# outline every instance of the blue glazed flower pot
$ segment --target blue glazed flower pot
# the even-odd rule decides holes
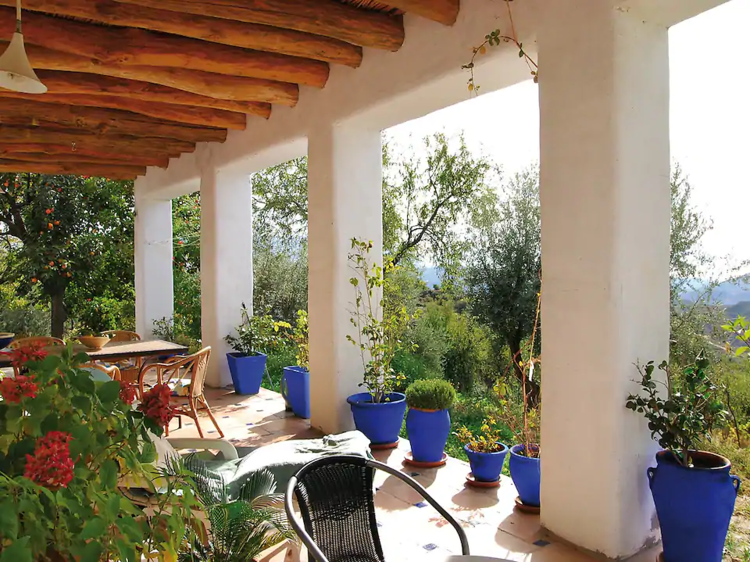
[[[509,466],[511,477],[518,492],[520,499],[525,505],[534,506],[540,506],[540,459],[528,457],[520,454],[526,448],[522,443],[511,448]]]
[[[15,334],[11,333],[0,333],[0,349],[4,349],[10,345],[10,344],[13,340],[15,336]]]
[[[739,478],[730,474],[731,464],[727,458],[707,452],[691,452],[695,468],[686,468],[679,464],[669,451],[661,451],[656,455],[657,467],[648,469],[647,474],[661,528],[665,562],[721,562],[728,529],[740,483]]]
[[[260,388],[265,370],[267,357],[264,353],[253,356],[247,356],[240,353],[227,353],[227,359],[234,387],[235,393],[242,395],[250,395],[259,393]]]
[[[380,403],[373,403],[370,393],[358,393],[348,397],[347,401],[350,405],[356,428],[364,434],[374,445],[389,444],[398,441],[399,434],[402,426],[406,408],[405,394],[399,393],[392,393],[387,396],[388,401]]]
[[[428,463],[436,463],[442,460],[445,446],[450,432],[451,423],[448,409],[440,410],[424,410],[409,408],[406,418],[406,427],[411,446],[413,461]]]
[[[501,443],[497,443],[503,447],[503,450],[489,453],[477,452],[470,450],[466,444],[464,450],[468,457],[472,473],[476,480],[482,482],[495,482],[499,480],[508,450],[508,447]]]
[[[283,373],[281,385],[281,394],[290,406],[297,417],[308,419],[310,418],[310,385],[309,370],[296,366],[292,366],[283,368]]]

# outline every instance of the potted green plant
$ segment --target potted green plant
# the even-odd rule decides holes
[[[384,268],[376,263],[371,263],[369,254],[373,247],[372,242],[365,242],[354,238],[351,243],[351,251],[348,257],[350,266],[355,274],[350,280],[356,294],[350,320],[356,331],[356,336],[347,335],[347,340],[357,347],[360,353],[363,370],[363,382],[358,385],[366,391],[349,396],[347,400],[350,405],[357,429],[366,435],[373,445],[383,447],[396,446],[406,408],[405,394],[394,391],[397,383],[405,378],[393,369],[392,364],[395,353],[404,345],[401,338],[410,320],[410,316],[405,307],[386,308],[381,294],[387,279],[386,273],[391,273],[394,268],[390,263]]]
[[[699,560],[703,562],[720,562],[740,482],[738,477],[730,475],[731,464],[729,460],[717,454],[697,450],[698,443],[709,436],[714,425],[724,421],[726,414],[719,396],[720,391],[711,379],[708,360],[701,354],[694,363],[675,374],[665,360],[657,368],[664,374],[660,377],[653,361],[639,367],[641,393],[628,395],[626,407],[645,416],[653,437],[663,449],[656,454],[657,466],[648,469],[647,474],[661,529],[665,561]]]
[[[467,477],[467,482],[473,485],[484,486],[499,486],[499,480],[509,448],[501,442],[501,431],[494,418],[488,418],[483,421],[479,432],[473,432],[465,426],[460,427],[456,433],[457,438],[464,443],[464,450],[469,460],[471,472]]]
[[[95,376],[80,365],[89,359],[85,354],[74,355],[70,345],[59,355],[48,355],[42,348],[32,347],[13,350],[9,354],[20,375],[0,379],[0,548],[4,560],[107,560],[174,559],[186,533],[198,520],[192,511],[198,507],[192,488],[186,484],[182,468],[175,461],[160,469],[156,467],[156,448],[148,432],[160,436],[173,413],[169,403],[170,389],[160,384],[144,395],[138,407],[132,407],[137,392],[133,385]],[[137,506],[121,493],[119,486],[132,478],[155,494],[154,480],[161,476],[160,502],[146,509]]]
[[[221,473],[211,471],[203,461],[190,457],[185,464],[193,475],[191,479],[207,525],[202,525],[200,534],[184,544],[178,560],[182,562],[231,562],[257,560],[263,551],[286,540],[296,540],[296,536],[287,521],[283,505],[283,495],[275,493],[276,481],[272,473],[265,469],[252,473],[236,494],[232,494]]]
[[[236,393],[242,395],[255,394],[259,392],[266,366],[267,353],[282,345],[284,330],[290,327],[289,323],[275,321],[270,315],[258,315],[252,316],[243,301],[242,306],[242,322],[235,330],[237,335],[231,334],[226,336],[225,340],[234,351],[227,353],[227,359],[234,387]]]
[[[290,338],[296,348],[296,366],[284,367],[281,385],[281,391],[286,401],[291,407],[296,416],[306,419],[310,417],[310,385],[309,362],[309,331],[308,316],[306,311],[300,310],[297,314],[296,322]]]
[[[504,378],[495,385],[494,389],[499,399],[500,405],[499,417],[514,435],[516,444],[510,448],[509,472],[519,495],[515,502],[520,509],[532,512],[538,512],[540,507],[541,473],[540,423],[541,397],[535,392],[538,387],[533,384],[539,377],[541,366],[541,358],[535,354],[538,343],[537,336],[538,332],[541,306],[541,293],[537,293],[537,298],[535,319],[531,335],[519,351],[513,356]],[[511,370],[520,374],[520,404],[511,399],[512,389],[505,381],[509,380]]]
[[[426,379],[415,381],[405,390],[406,402],[409,409],[406,419],[406,427],[411,446],[411,462],[420,464],[437,465],[445,464],[445,455],[444,450],[451,428],[449,409],[452,405],[456,395],[454,388],[449,382],[439,379]]]

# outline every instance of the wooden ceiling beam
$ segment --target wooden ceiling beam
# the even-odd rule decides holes
[[[43,95],[39,101],[12,99],[5,100],[0,105],[0,125],[31,127],[78,129],[96,134],[114,134],[144,137],[156,137],[181,140],[192,142],[225,142],[228,132],[223,129],[178,125],[144,117],[124,111],[71,106],[67,105],[43,103]]]
[[[121,180],[130,180],[146,173],[146,167],[118,165],[109,165],[90,163],[34,162],[5,159],[0,159],[0,172],[9,173],[27,173],[25,172],[56,175],[80,175],[84,174],[92,176]]]
[[[100,63],[92,59],[51,50],[28,44],[27,50],[32,66],[36,69],[93,74],[142,82],[164,86],[187,93],[191,93],[203,98],[233,102],[243,102],[240,106],[248,102],[273,103],[288,106],[296,105],[299,95],[299,87],[295,84],[258,79],[230,76],[186,69],[140,66],[124,66],[107,63]],[[7,43],[0,41],[0,52],[7,47]]]
[[[139,150],[131,146],[126,155],[121,151],[114,151],[102,148],[93,144],[76,146],[75,150],[68,144],[53,144],[22,142],[20,143],[6,143],[0,144],[0,158],[24,160],[29,160],[28,154],[39,155],[49,160],[54,160],[58,158],[67,159],[122,161],[126,163],[136,161],[141,165],[150,165],[162,167],[167,167],[169,160],[169,155],[154,154],[154,150],[146,149]]]
[[[387,0],[388,5],[399,9],[411,14],[426,18],[449,26],[454,24],[457,18],[460,7],[460,0]]]
[[[120,155],[90,156],[69,153],[52,155],[44,152],[14,152],[12,145],[0,157],[13,160],[33,162],[63,162],[68,163],[85,162],[90,163],[138,166],[154,166],[165,168],[169,165],[169,158],[142,157],[132,158],[124,158]]]
[[[29,129],[13,127],[0,127],[0,144],[42,144],[65,145],[69,146],[73,154],[79,147],[86,150],[99,150],[107,152],[119,152],[127,156],[149,152],[153,155],[164,156],[177,156],[183,153],[195,151],[195,145],[189,142],[170,139],[159,139],[112,135],[104,137],[91,134],[43,129],[39,128]]]
[[[235,20],[243,22],[266,25],[319,35],[362,46],[392,51],[396,51],[403,45],[404,37],[403,17],[363,10],[331,0],[114,0],[118,2],[204,16]]]
[[[116,3],[109,0],[24,0],[23,8],[27,10],[87,19],[96,22],[162,32],[247,49],[270,52],[355,67],[360,66],[362,59],[362,49],[358,46],[342,41],[308,33],[268,26],[198,15]],[[0,5],[15,7],[15,0],[0,0]]]
[[[328,79],[329,67],[326,62],[234,47],[172,35],[160,34],[133,28],[116,28],[66,19],[33,12],[29,12],[24,19],[24,38],[26,43],[77,56],[92,58],[103,64],[111,64],[123,67],[137,66],[164,67],[172,69],[186,69],[230,76],[290,83],[322,88]],[[10,37],[15,29],[15,12],[12,8],[0,7],[0,36]]]
[[[103,108],[124,110],[144,116],[169,121],[176,123],[216,127],[243,131],[247,123],[245,114],[200,107],[191,107],[167,103],[136,100],[125,97],[104,95],[70,94],[47,94],[43,95],[44,103],[58,104],[82,107]],[[40,100],[38,95],[13,92],[0,90],[0,100],[9,99]]]
[[[124,79],[96,74],[40,70],[36,73],[48,88],[50,94],[77,94],[125,97],[137,100],[216,109],[239,113],[255,115],[266,118],[270,116],[271,106],[267,103],[221,100],[188,92],[181,90],[144,81]]]

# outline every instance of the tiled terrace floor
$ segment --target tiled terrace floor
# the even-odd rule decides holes
[[[540,526],[539,516],[521,513],[514,509],[514,500],[517,494],[511,480],[503,476],[499,489],[477,490],[465,487],[465,477],[469,471],[468,463],[451,458],[445,466],[438,469],[416,469],[403,465],[404,456],[409,450],[408,441],[402,440],[398,450],[375,452],[376,458],[413,476],[447,509],[460,521],[468,536],[472,554],[525,562],[593,562],[595,558],[567,546],[545,532]],[[376,503],[386,560],[440,560],[448,554],[460,554],[460,546],[456,533],[436,511],[423,503],[419,495],[398,479],[379,473],[376,480]],[[208,389],[207,397],[227,439],[238,447],[255,447],[288,439],[318,437],[320,433],[311,429],[307,420],[298,419],[286,412],[281,395],[265,390],[255,396],[237,396],[232,391]],[[191,420],[183,419],[183,429],[177,429],[177,422],[173,420],[170,435],[177,437],[197,437],[197,431]],[[201,425],[206,437],[219,437],[207,416],[202,416]],[[658,551],[653,550],[632,558],[632,562],[654,562]],[[571,517],[578,510],[586,506],[571,506]]]

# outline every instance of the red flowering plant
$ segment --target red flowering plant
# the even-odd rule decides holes
[[[79,366],[89,358],[84,354],[74,355],[70,346],[60,356],[17,352],[18,367],[23,374],[0,380],[0,559],[39,560],[78,560],[82,562],[154,559],[175,560],[179,551],[190,539],[187,529],[198,528],[193,509],[197,507],[189,472],[176,461],[168,461],[166,468],[155,468],[156,449],[148,433],[160,436],[172,413],[162,388],[151,390],[137,408],[133,406],[136,396],[135,386],[103,378]],[[146,510],[131,502],[120,487],[134,480],[141,486],[153,488],[154,479],[167,490],[160,489],[157,505]]]

